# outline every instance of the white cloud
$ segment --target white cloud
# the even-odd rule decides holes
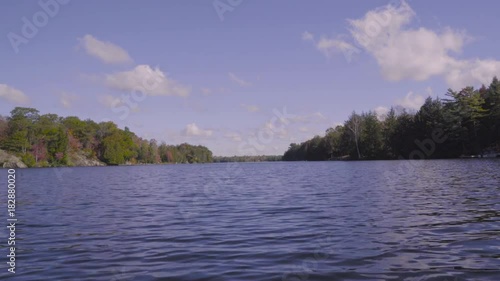
[[[302,34],[302,39],[305,41],[309,41],[313,42],[317,50],[321,52],[328,58],[329,58],[338,53],[343,53],[347,58],[354,53],[358,53],[360,52],[356,47],[349,43],[344,40],[338,38],[334,39],[323,36],[317,41],[314,40],[314,35],[307,31]]]
[[[273,130],[273,132],[276,128],[276,126],[271,122],[269,121],[264,124],[264,129],[269,130]]]
[[[450,54],[460,52],[467,38],[465,33],[447,28],[440,33],[424,28],[414,29],[407,27],[416,14],[405,1],[398,7],[390,5],[366,13],[363,18],[355,20],[349,20],[352,35],[356,42],[375,58],[381,68],[383,76],[388,80],[397,81],[404,79],[411,79],[419,81],[424,80],[436,75],[446,75],[447,71],[453,66],[456,60]]]
[[[114,89],[130,92],[139,91],[150,96],[180,96],[184,97],[189,95],[191,88],[180,84],[169,77],[157,67],[153,69],[148,65],[139,65],[129,71],[120,72],[112,74],[106,76],[105,81],[108,86]]]
[[[342,122],[334,122],[332,128],[336,128],[338,126],[342,126],[345,124]]]
[[[5,84],[0,84],[0,98],[2,98],[8,101],[9,102],[17,104],[25,104],[29,103],[29,99],[22,91]]]
[[[460,89],[464,87],[478,84],[482,84],[489,85],[493,77],[500,75],[500,61],[494,60],[484,60],[476,59],[474,60],[458,60],[454,61],[453,66],[446,74],[446,82],[455,89]]]
[[[431,87],[427,87],[425,90],[425,91],[428,96],[432,96],[433,94],[433,89]]]
[[[61,104],[64,108],[71,108],[74,102],[78,100],[78,96],[75,94],[68,93],[66,92],[62,92],[60,96],[60,100],[59,100]]]
[[[240,85],[241,86],[249,86],[252,84],[240,78],[233,73],[228,73],[229,78],[234,82]]]
[[[99,97],[99,102],[105,106],[109,108],[114,108],[118,106],[123,104],[122,100],[119,98],[115,97],[111,95],[103,95]]]
[[[280,126],[278,128],[273,122],[269,121],[263,125],[261,133],[262,132],[266,132],[271,135],[274,135],[281,139],[283,139],[287,137],[289,132],[286,126],[283,126],[284,124],[280,122]]]
[[[85,50],[88,54],[99,59],[104,62],[109,64],[128,63],[133,62],[127,51],[120,47],[110,42],[101,41],[91,35],[87,34],[83,38],[79,39],[81,45]]]
[[[396,105],[398,105],[408,109],[417,110],[419,110],[422,105],[423,105],[425,101],[425,97],[421,95],[415,94],[414,93],[410,91],[403,99],[400,99],[396,101]]]
[[[380,106],[374,109],[375,114],[376,114],[378,119],[381,120],[385,119],[386,116],[389,111],[388,107]]]
[[[314,112],[312,116],[316,118],[321,120],[325,120],[327,119],[326,116],[325,116],[320,112]]]
[[[240,134],[236,133],[227,133],[224,135],[227,139],[228,138],[236,142],[241,142],[242,140],[242,138]]]
[[[311,33],[307,31],[303,32],[302,36],[302,40],[309,41],[313,41],[314,39],[314,35]]]
[[[319,112],[313,112],[315,113],[307,114],[296,114],[287,118],[287,120],[292,122],[293,123],[303,123],[305,124],[323,122],[328,121],[328,119],[323,113]]]
[[[254,105],[250,105],[242,104],[241,106],[247,110],[249,112],[257,112],[261,109],[259,107]]]
[[[468,85],[489,84],[494,76],[500,74],[500,61],[495,60],[469,59],[462,59],[457,57],[464,45],[470,41],[470,37],[463,31],[447,28],[437,31],[422,27],[413,28],[410,24],[416,15],[412,8],[404,1],[399,6],[389,5],[369,11],[360,19],[348,20],[350,33],[354,42],[369,54],[375,58],[381,70],[382,74],[387,80],[396,81],[407,79],[422,81],[434,76],[441,76],[453,88],[458,89]],[[317,45],[318,49],[327,56],[331,56],[334,51],[341,51],[345,55],[354,50],[352,44],[336,39],[322,38]]]
[[[331,39],[324,37],[322,37],[316,44],[316,48],[324,54],[328,58],[339,52],[344,54],[346,55],[354,53],[358,53],[359,51],[356,47],[349,43],[343,40],[337,39]]]
[[[413,110],[418,111],[425,102],[426,98],[432,95],[432,88],[428,87],[425,89],[426,95],[415,94],[413,91],[408,92],[408,93],[405,97],[400,99],[396,99],[394,104],[396,108]],[[384,120],[387,115],[387,113],[391,110],[387,107],[383,106],[379,106],[374,109],[374,113],[375,112],[379,120]]]
[[[198,127],[195,123],[192,123],[187,125],[184,131],[184,134],[187,136],[194,136],[207,137],[212,136],[213,132],[212,130],[205,130]]]

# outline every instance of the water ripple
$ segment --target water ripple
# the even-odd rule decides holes
[[[437,161],[400,161],[289,163],[259,163],[155,166],[74,168],[59,180],[51,169],[18,170],[18,240],[19,262],[16,280],[314,280],[402,280],[413,281],[436,280],[500,280],[500,160],[441,160]],[[0,194],[5,199],[6,191],[2,188]],[[8,276],[0,273],[0,280]],[[3,231],[0,238],[7,239]],[[2,179],[6,172],[1,170]]]

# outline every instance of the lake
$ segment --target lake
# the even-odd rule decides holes
[[[500,280],[500,159],[407,161],[315,162],[239,163],[29,169],[17,169],[17,243],[15,280],[329,280]],[[2,169],[0,180],[1,212],[6,225],[7,170]],[[8,231],[4,230],[0,235],[3,260],[6,261]],[[11,276],[4,263],[0,279]]]

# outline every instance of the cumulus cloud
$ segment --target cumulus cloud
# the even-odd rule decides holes
[[[375,114],[376,114],[378,119],[381,120],[385,119],[386,116],[389,111],[388,107],[380,106],[374,109]]]
[[[266,132],[269,134],[276,136],[281,139],[283,139],[287,137],[289,133],[287,126],[282,126],[284,125],[281,121],[277,124],[281,124],[279,126],[275,126],[277,125],[271,121],[269,121],[264,124],[262,128],[261,127],[262,132]]]
[[[252,84],[249,82],[244,80],[237,76],[233,73],[229,72],[231,73],[228,73],[229,78],[234,82],[240,85],[241,86],[249,86]]]
[[[302,36],[302,40],[309,41],[313,41],[314,39],[314,35],[311,33],[307,31],[303,32]]]
[[[494,60],[486,60],[476,59],[474,60],[455,60],[453,63],[453,67],[447,72],[445,77],[448,84],[455,89],[459,89],[468,86],[478,84],[483,84],[487,85],[492,82],[492,78],[500,73],[500,61]]]
[[[316,112],[312,114],[312,116],[320,120],[325,120],[327,119],[325,115],[320,112]]]
[[[338,53],[346,54],[358,53],[359,51],[356,47],[349,43],[343,40],[339,39],[331,39],[324,37],[322,37],[316,44],[316,48],[323,53],[326,57],[330,57]]]
[[[426,92],[428,96],[432,96],[433,94],[433,89],[431,87],[427,87],[425,90],[425,92]]]
[[[385,78],[395,81],[405,79],[424,80],[436,75],[446,75],[449,69],[456,66],[457,60],[453,58],[451,54],[460,52],[467,38],[466,33],[447,28],[440,32],[422,28],[414,29],[407,27],[415,16],[415,12],[405,1],[398,7],[390,5],[366,13],[363,18],[349,21],[351,34],[357,43],[376,59]]]
[[[287,118],[287,120],[292,122],[293,123],[315,123],[328,121],[328,119],[323,113],[319,112],[313,112],[315,113],[307,114],[295,114]]]
[[[78,100],[78,96],[77,95],[65,92],[62,92],[60,96],[60,104],[65,108],[71,108],[74,102]]]
[[[99,97],[99,102],[106,107],[110,108],[114,108],[118,106],[123,104],[122,100],[120,98],[112,96],[113,95],[103,95]]]
[[[242,140],[242,138],[240,134],[236,133],[227,133],[223,136],[230,139],[236,142],[241,142]]]
[[[7,100],[9,102],[16,104],[25,104],[29,103],[29,99],[22,91],[12,87],[6,84],[0,84],[0,98]]]
[[[422,94],[416,94],[412,91],[408,92],[408,93],[404,98],[396,99],[394,103],[396,111],[397,110],[405,109],[413,111],[418,111],[425,102],[426,98],[433,94],[432,88],[428,87],[424,90],[426,94],[420,95]],[[373,110],[377,116],[378,120],[383,120],[387,117],[387,113],[388,113],[390,109],[384,106],[378,106]]]
[[[329,38],[325,36],[321,37],[320,39],[316,41],[313,34],[307,31],[302,34],[302,39],[305,41],[309,41],[313,42],[314,46],[328,58],[330,58],[336,54],[343,53],[348,59],[354,53],[360,53],[359,49],[350,43],[346,41],[339,38]]]
[[[403,99],[399,99],[396,101],[396,105],[398,105],[408,109],[417,110],[419,110],[422,105],[423,105],[425,101],[425,97],[422,95],[414,94],[411,90]]]
[[[123,91],[132,92],[138,91],[149,96],[179,96],[184,97],[189,95],[191,88],[180,84],[169,77],[157,67],[153,69],[148,65],[137,65],[133,70],[110,74],[105,77],[105,83],[111,88]]]
[[[453,29],[448,27],[438,31],[422,27],[414,28],[410,26],[417,13],[404,1],[398,6],[390,4],[368,12],[361,18],[348,20],[350,34],[356,45],[375,58],[381,70],[383,77],[391,81],[398,81],[406,79],[422,81],[434,76],[441,76],[453,88],[459,88],[480,83],[488,84],[494,76],[500,73],[500,61],[489,59],[463,59],[458,57],[466,43],[470,41],[470,36],[463,31]],[[353,51],[353,45],[345,41],[325,37],[318,42],[319,50],[329,57],[333,50],[340,51],[345,54]]]
[[[205,130],[198,127],[195,123],[192,123],[187,125],[184,131],[184,135],[189,136],[207,137],[212,136],[213,132],[212,130]]]
[[[105,63],[112,64],[128,63],[133,62],[127,51],[120,47],[110,42],[101,41],[89,34],[86,34],[83,38],[79,39],[81,48],[82,46],[88,54],[100,60]]]

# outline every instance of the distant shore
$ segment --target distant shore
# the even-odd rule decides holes
[[[77,165],[55,166],[41,166],[29,167],[19,160],[16,156],[10,155],[7,161],[5,157],[5,152],[0,150],[0,169],[7,169],[14,168],[29,169],[52,168],[67,168],[90,167],[118,167],[141,166],[171,165],[215,164],[230,163],[260,163],[283,162],[354,162],[377,161],[397,161],[404,160],[408,161],[410,159],[353,159],[347,158],[339,159],[317,160],[300,160],[296,161],[276,160],[256,160],[252,161],[248,160],[242,161],[217,161],[202,163],[130,163],[115,165],[108,165],[103,163],[102,165]],[[493,157],[491,156],[485,157],[475,156],[463,156],[456,158],[421,159],[414,159],[414,161],[425,160],[461,160],[465,159],[476,160],[487,160],[496,159],[500,160],[500,154]]]

